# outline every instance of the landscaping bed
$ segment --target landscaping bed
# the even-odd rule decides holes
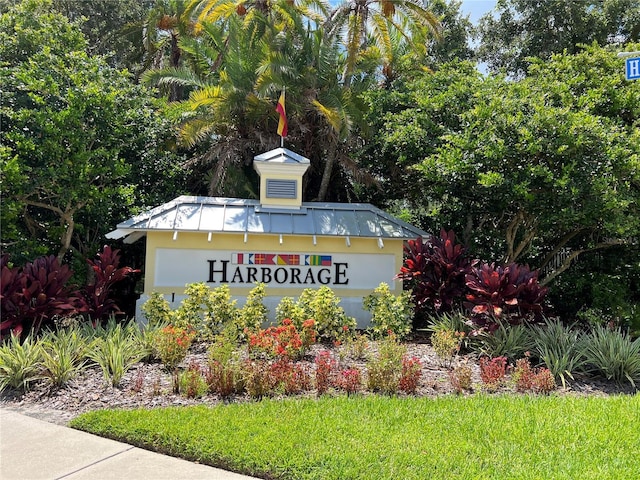
[[[102,372],[97,366],[88,367],[75,379],[62,388],[50,388],[45,382],[36,383],[25,393],[8,389],[0,394],[0,405],[4,408],[12,409],[31,416],[63,425],[81,413],[108,408],[151,408],[192,405],[214,405],[225,402],[247,402],[255,401],[246,394],[232,396],[226,399],[214,394],[207,394],[200,398],[188,398],[182,394],[173,393],[172,376],[160,362],[150,363],[138,362],[125,374],[119,386],[114,387],[105,382]],[[421,375],[416,392],[412,396],[434,397],[448,395],[456,395],[449,376],[450,368],[445,367],[426,338],[419,337],[402,343],[407,347],[407,354],[416,358],[421,362]],[[553,391],[552,395],[593,395],[602,396],[634,393],[636,389],[627,383],[622,384],[574,374],[574,380],[569,380],[564,388],[560,385]],[[482,383],[477,354],[458,355],[454,362],[468,364],[472,371],[472,390],[464,391],[461,395],[467,396],[480,392],[487,392]],[[207,363],[207,343],[196,343],[190,349],[185,360],[181,364],[182,370],[195,361],[204,367]],[[330,350],[338,360],[340,347],[315,344],[298,363],[313,371],[315,357],[321,350]],[[516,391],[507,378],[492,395]],[[346,357],[342,360],[345,366],[355,366],[364,369],[367,362]],[[297,395],[307,397],[315,397],[317,393],[315,388]],[[376,342],[369,342],[370,355],[375,354]],[[344,394],[334,389],[328,395]],[[364,391],[357,395],[373,395]]]

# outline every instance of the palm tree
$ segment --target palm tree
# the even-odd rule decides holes
[[[182,64],[182,50],[180,46],[180,40],[193,34],[194,25],[186,9],[187,0],[157,0],[155,6],[149,12],[143,26],[143,40],[145,49],[147,53],[145,64],[143,70],[150,68],[158,69],[166,67],[177,68]],[[182,92],[179,86],[172,85],[169,94],[169,101],[175,101],[181,98]]]
[[[342,80],[346,85],[350,84],[361,54],[373,45],[378,49],[382,58],[383,66],[383,72],[392,66],[393,52],[392,32],[399,32],[415,48],[423,48],[427,33],[439,35],[440,29],[439,21],[434,14],[422,6],[418,0],[347,0],[335,8],[328,17],[325,28],[328,35],[345,36],[346,61]]]
[[[166,69],[148,73],[144,80],[161,85],[178,85],[191,90],[189,98],[173,107],[179,110],[181,140],[186,146],[207,145],[206,152],[193,160],[214,166],[208,189],[211,196],[223,192],[228,169],[249,164],[256,153],[277,145],[275,103],[283,87],[287,88],[287,111],[290,122],[290,135],[287,140],[312,161],[312,176],[306,192],[324,201],[329,194],[336,163],[358,173],[345,148],[353,128],[362,118],[362,105],[354,89],[360,83],[346,89],[340,82],[340,72],[343,67],[341,49],[335,37],[330,43],[320,29],[306,28],[300,20],[293,24],[298,28],[282,29],[283,25],[265,21],[261,40],[252,39],[256,25],[247,25],[242,17],[230,16],[224,24],[202,21],[197,39],[182,39],[180,44],[191,59],[190,65],[175,69]],[[207,68],[218,63],[217,69]]]
[[[292,117],[291,128],[293,140],[301,152],[311,160],[312,169],[311,184],[306,187],[307,196],[320,201],[341,194],[345,186],[343,182],[335,182],[336,165],[342,166],[342,171],[348,171],[351,177],[365,178],[367,174],[359,169],[350,159],[348,154],[353,137],[354,127],[361,126],[364,118],[364,105],[359,98],[361,92],[368,84],[364,82],[354,82],[349,88],[340,82],[340,72],[343,68],[344,58],[341,47],[336,38],[325,36],[321,28],[307,29],[298,35],[280,36],[266,54],[261,68],[257,86],[258,92],[275,96],[280,86],[287,86],[287,111]],[[335,187],[330,195],[331,185]]]
[[[250,162],[257,151],[264,148],[269,121],[274,107],[268,100],[259,98],[254,91],[262,49],[252,47],[243,40],[244,31],[240,19],[232,19],[223,30],[221,25],[204,22],[196,43],[181,42],[192,57],[191,65],[148,72],[143,81],[161,86],[180,86],[190,91],[188,98],[171,106],[172,114],[179,118],[179,139],[186,147],[203,146],[205,151],[191,161],[212,166],[208,189],[209,195],[219,195],[225,192],[225,177],[231,167],[239,167]],[[225,49],[224,59],[216,69],[206,68],[219,61],[221,50]],[[220,41],[223,36],[233,39],[227,44]]]

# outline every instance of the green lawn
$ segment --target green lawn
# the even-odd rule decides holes
[[[508,479],[640,479],[640,396],[634,396],[600,397],[582,397],[474,396],[463,398],[448,396],[437,398],[340,397],[313,399],[266,400],[256,403],[127,411],[97,411],[84,414],[71,422],[73,427],[173,455],[257,476],[282,479]]]

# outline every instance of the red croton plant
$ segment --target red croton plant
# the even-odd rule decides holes
[[[1,262],[2,271],[1,276],[0,299],[2,320],[0,324],[0,335],[14,334],[19,335],[25,330],[39,331],[40,327],[53,321],[54,317],[64,317],[81,313],[86,311],[86,306],[80,293],[66,286],[73,273],[67,265],[60,265],[55,256],[41,257],[27,264],[23,267],[9,267],[9,259],[8,255],[3,255]]]
[[[84,292],[89,316],[93,319],[102,319],[113,313],[118,314],[122,313],[114,298],[113,299],[110,295],[115,284],[122,281],[130,275],[141,271],[130,267],[119,267],[120,259],[119,250],[114,250],[108,246],[104,246],[103,251],[96,256],[98,257],[95,261],[88,259],[87,261],[93,271],[95,277],[93,282],[85,287]]]

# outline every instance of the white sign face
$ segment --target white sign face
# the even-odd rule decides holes
[[[213,287],[226,283],[231,287],[251,287],[258,282],[272,287],[305,289],[326,285],[334,289],[364,289],[373,290],[383,282],[392,285],[396,273],[395,256],[391,254],[321,254],[203,250],[158,248],[156,254],[154,286],[159,287],[170,287],[183,288],[186,284],[204,282]]]

